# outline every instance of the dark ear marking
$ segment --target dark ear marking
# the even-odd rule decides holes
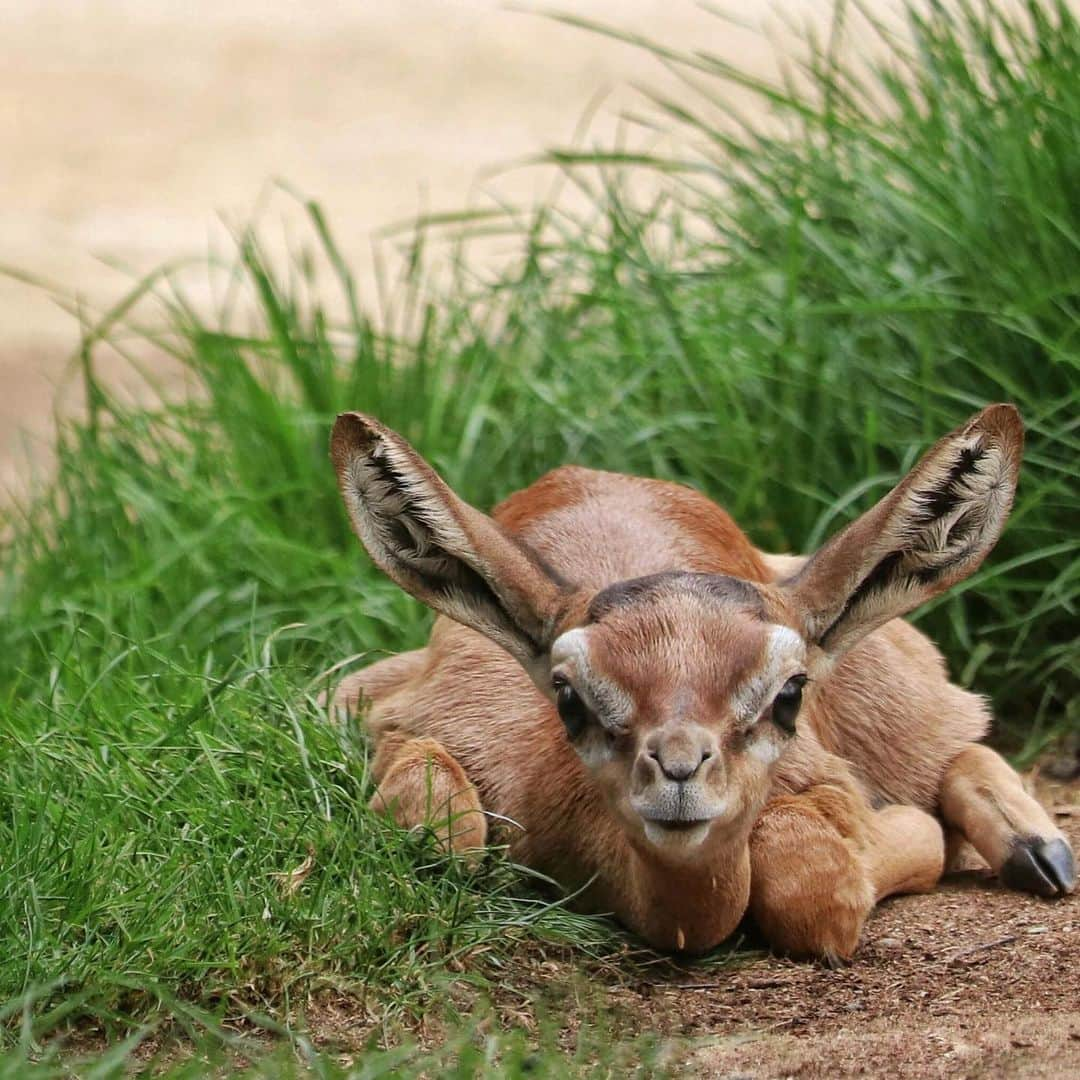
[[[831,540],[785,586],[805,605],[808,634],[828,651],[837,653],[886,620],[904,613],[973,572],[996,542],[1009,512],[1015,490],[1023,439],[1020,417],[1012,406],[1001,405],[988,408],[933,446],[902,482],[873,508]]]
[[[888,589],[897,587],[898,568],[903,555],[899,552],[892,552],[877,564],[849,597],[838,614],[820,636],[819,643],[827,652],[837,631],[848,619],[852,612],[860,606],[868,603],[876,595],[881,595]]]
[[[875,564],[849,597],[842,610],[821,636],[821,645],[827,648],[833,633],[856,607],[871,604],[891,589],[901,593],[915,590],[919,586],[932,586],[950,570],[971,556],[987,518],[987,508],[976,492],[967,489],[966,479],[976,474],[988,456],[981,443],[962,447],[942,481],[934,485],[914,489],[911,496],[913,507],[910,524],[904,529],[905,546],[891,551]]]
[[[958,505],[961,496],[955,485],[968,473],[971,472],[984,457],[986,452],[980,442],[973,446],[961,448],[956,462],[949,470],[943,483],[939,487],[915,493],[916,499],[922,503],[922,509],[916,511],[916,521],[920,524],[927,524],[950,513]]]
[[[545,651],[563,585],[522,543],[500,529],[496,523],[458,498],[402,437],[370,417],[348,412],[338,417],[331,439],[331,452],[342,496],[354,528],[376,565],[408,592],[432,608],[488,636],[510,652],[530,671]]]

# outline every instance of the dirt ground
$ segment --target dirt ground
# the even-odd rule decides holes
[[[682,1017],[684,1034],[706,1039],[685,1065],[687,1074],[727,1078],[944,1077],[1018,1077],[1060,1080],[1080,1076],[1080,895],[1054,903],[1003,890],[985,869],[950,876],[933,894],[886,900],[871,917],[855,961],[839,970],[767,957],[721,978],[651,988],[659,1006]],[[1041,791],[1076,850],[1080,850],[1080,786],[1053,785]]]

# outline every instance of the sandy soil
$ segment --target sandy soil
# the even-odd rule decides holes
[[[624,1015],[626,1031],[687,1038],[689,1051],[674,1049],[669,1060],[676,1075],[739,1080],[874,1078],[889,1080],[1002,1077],[1059,1080],[1080,1076],[1080,894],[1053,902],[1005,890],[982,864],[981,868],[949,875],[932,894],[891,898],[871,915],[854,961],[840,969],[768,956],[728,971],[704,973],[701,968],[672,969],[647,981],[604,988],[604,1002]],[[1074,846],[1080,852],[1080,783],[1039,785],[1038,793]],[[618,977],[610,971],[596,973],[605,982]],[[982,863],[971,851],[972,865]]]
[[[0,264],[49,282],[93,311],[116,300],[136,276],[170,259],[203,254],[226,241],[224,222],[247,222],[269,180],[280,177],[321,202],[370,296],[372,231],[425,211],[460,209],[489,190],[516,204],[532,204],[550,181],[533,170],[504,168],[552,145],[566,145],[590,104],[607,95],[592,129],[598,142],[612,132],[616,112],[633,96],[628,84],[671,85],[668,72],[635,49],[494,0],[312,1],[302,5],[253,0],[224,4],[201,0],[0,0]],[[0,276],[0,490],[14,477],[17,429],[29,427],[38,454],[45,450],[51,397],[78,337],[77,321],[46,293]],[[773,64],[768,38],[709,17],[690,0],[565,0],[548,6],[617,25],[681,47],[707,47],[762,72]],[[826,0],[790,0],[785,7],[799,19],[823,18]],[[277,198],[262,219],[297,227],[288,199]],[[212,299],[205,273],[184,280],[194,302]],[[776,34],[781,24],[762,4],[759,20]]]
[[[899,1077],[1034,1077],[1058,1080],[1080,1076],[1080,901],[1075,895],[1057,904],[1008,892],[976,872],[951,877],[932,895],[894,898],[874,912],[855,962],[841,971],[771,959],[759,961],[714,989],[678,990],[689,1034],[709,1033],[708,1043],[691,1057],[687,1071],[710,1077],[780,1078]],[[1080,850],[1080,805],[1058,822]]]

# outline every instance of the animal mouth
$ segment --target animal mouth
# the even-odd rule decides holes
[[[667,800],[667,806],[662,799],[658,804],[634,806],[643,827],[645,838],[654,845],[661,848],[681,851],[695,848],[704,842],[716,822],[726,817],[728,810],[726,799],[709,800],[697,795],[690,797],[681,795],[677,800]]]
[[[710,818],[698,818],[696,819],[647,819],[649,824],[671,832],[687,832],[709,823]]]
[[[710,830],[711,818],[669,819],[643,818],[645,838],[652,844],[663,849],[672,849],[678,851],[686,851],[694,849],[703,843]]]

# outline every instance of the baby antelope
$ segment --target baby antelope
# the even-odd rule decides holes
[[[1074,890],[1076,869],[1068,843],[1003,759],[980,743],[991,721],[984,699],[952,685],[936,647],[899,617],[974,572],[996,541],[1012,506],[1023,443],[1023,426],[1014,407],[995,404],[940,440],[887,496],[807,559],[765,554],[753,546],[724,511],[698,492],[676,484],[574,467],[559,468],[504,501],[489,517],[460,500],[403,438],[371,417],[346,412],[334,424],[331,452],[348,515],[374,562],[405,590],[439,613],[426,648],[382,660],[344,680],[333,699],[338,710],[364,713],[375,747],[376,804],[405,825],[428,825],[455,851],[480,848],[497,829],[514,859],[554,877],[589,911],[609,911],[655,947],[701,953],[725,939],[748,910],[774,949],[833,960],[852,956],[868,913],[887,894],[931,890],[944,870],[946,828],[965,836],[1007,886],[1055,898]]]

